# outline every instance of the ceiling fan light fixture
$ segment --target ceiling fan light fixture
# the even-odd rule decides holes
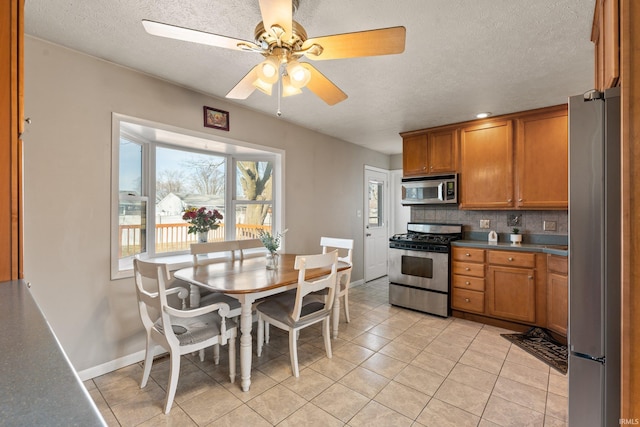
[[[272,84],[264,81],[260,78],[258,78],[253,82],[253,86],[257,89],[269,96],[271,96],[272,92]],[[276,76],[277,78],[277,73]]]
[[[302,90],[292,84],[291,79],[289,75],[284,75],[282,78],[282,96],[285,97],[296,95],[302,93]]]
[[[272,56],[270,56],[258,66],[257,71],[258,76],[264,83],[273,84],[278,81],[279,73],[279,68],[280,64],[278,59]]]
[[[306,86],[311,78],[311,74],[309,70],[303,66],[297,61],[293,60],[295,61],[290,61],[287,65],[287,73],[290,78],[291,85],[299,89]]]

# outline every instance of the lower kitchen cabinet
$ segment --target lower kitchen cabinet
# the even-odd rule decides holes
[[[472,316],[476,320],[491,322],[501,321],[505,327],[523,325],[547,327],[547,318],[554,315],[547,313],[547,254],[532,252],[501,249],[483,249],[463,247],[452,247],[451,308],[460,315]],[[555,294],[560,291],[554,289]],[[553,330],[561,333],[557,328]],[[556,322],[562,322],[561,318]]]
[[[487,274],[487,314],[505,319],[529,323],[535,323],[536,319],[536,299],[535,270],[526,268],[518,268],[488,265]]]
[[[554,255],[548,255],[547,264],[547,328],[566,337],[568,325],[568,262],[567,257]]]

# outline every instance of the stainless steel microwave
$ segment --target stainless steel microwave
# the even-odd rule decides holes
[[[457,174],[446,175],[430,176],[415,178],[406,178],[402,179],[402,205],[458,204],[458,178]]]

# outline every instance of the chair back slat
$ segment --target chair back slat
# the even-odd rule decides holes
[[[248,239],[244,240],[236,240],[240,254],[240,258],[241,260],[247,257],[260,256],[264,256],[266,253],[266,249],[260,239]],[[257,251],[261,248],[262,250]]]
[[[297,290],[296,291],[296,299],[291,316],[294,322],[305,318],[301,316],[303,305],[303,298],[310,293],[328,289],[327,297],[324,300],[324,306],[321,312],[326,312],[330,311],[333,303],[336,284],[338,255],[337,250],[326,254],[297,256],[295,260],[294,268],[299,270]],[[330,268],[330,274],[313,281],[307,281],[305,278],[307,269],[313,269],[315,268]],[[309,316],[317,316],[319,312],[314,312]]]
[[[338,260],[352,265],[353,249],[354,241],[351,239],[336,238],[328,237],[321,237],[320,245],[321,245],[323,249],[323,253],[328,253],[332,249],[342,249],[347,251],[347,255],[342,257],[339,256]]]

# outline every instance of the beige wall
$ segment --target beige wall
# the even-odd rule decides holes
[[[389,156],[338,140],[238,106],[216,98],[209,97],[80,53],[30,37],[25,38],[25,116],[33,120],[24,134],[25,188],[25,277],[32,285],[33,293],[76,369],[82,371],[134,354],[144,349],[144,340],[135,302],[133,279],[110,280],[111,113],[116,112],[161,123],[285,150],[285,217],[287,251],[305,253],[317,251],[321,234],[355,239],[353,281],[363,279],[362,219],[355,214],[363,206],[363,172],[364,164],[389,169]],[[230,111],[231,132],[224,132],[204,128],[201,121],[203,104]]]

